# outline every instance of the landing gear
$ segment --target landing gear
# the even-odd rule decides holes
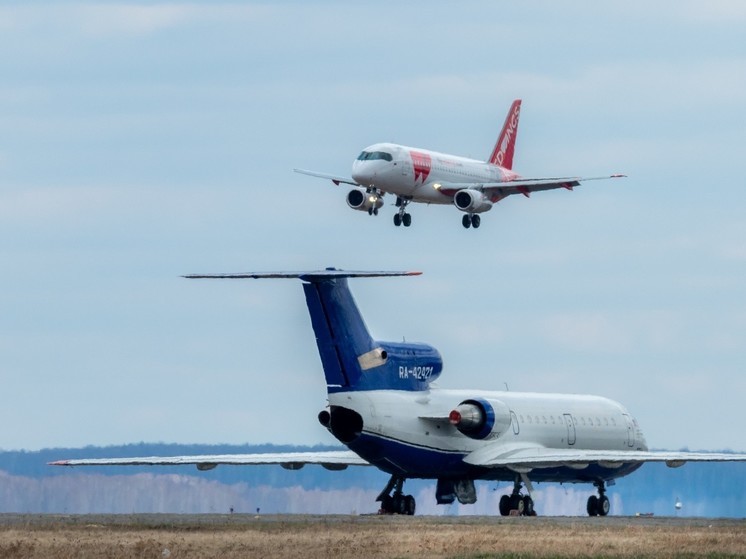
[[[416,508],[416,503],[413,495],[404,495],[402,490],[405,479],[397,476],[392,476],[386,486],[376,500],[382,503],[378,514],[389,514],[414,515]]]
[[[462,218],[462,224],[464,228],[469,229],[467,228],[472,227],[475,229],[479,227],[481,223],[481,217],[477,214],[465,214]]]
[[[521,495],[521,478],[516,478],[514,485],[513,492],[509,495],[503,495],[500,500],[499,505],[499,511],[502,516],[510,516],[511,514],[521,516],[536,516],[533,500],[530,495]]]
[[[396,202],[396,206],[399,207],[398,213],[394,215],[394,225],[398,227],[403,224],[405,228],[411,226],[411,214],[407,213],[405,210],[409,202],[409,200],[398,197]]]
[[[378,214],[378,208],[369,208],[368,211],[369,215],[373,215],[377,216]]]
[[[608,498],[605,494],[605,486],[603,480],[600,480],[594,483],[598,490],[599,496],[592,495],[588,498],[587,505],[587,512],[589,516],[607,516],[610,510],[610,502]]]

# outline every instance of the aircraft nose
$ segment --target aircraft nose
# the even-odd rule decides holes
[[[373,185],[376,174],[374,170],[364,163],[357,162],[353,167],[352,176],[353,180],[364,186],[369,186]]]

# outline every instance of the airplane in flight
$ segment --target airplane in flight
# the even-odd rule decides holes
[[[419,272],[345,271],[331,268],[321,271],[195,275],[185,277],[230,279],[297,278],[301,281],[326,381],[329,404],[318,415],[318,421],[349,450],[317,452],[59,460],[50,464],[60,466],[138,465],[195,465],[200,470],[209,470],[223,464],[238,465],[279,464],[288,469],[299,469],[307,464],[317,464],[334,471],[351,466],[374,466],[391,476],[378,498],[381,513],[415,514],[415,498],[403,492],[405,480],[415,478],[436,480],[435,496],[438,504],[476,503],[475,480],[493,480],[513,483],[512,491],[499,500],[499,512],[503,515],[534,515],[533,482],[592,483],[598,491],[587,500],[587,513],[592,516],[606,516],[611,508],[606,489],[615,479],[632,473],[646,462],[663,462],[674,468],[690,461],[746,461],[746,454],[650,451],[638,422],[622,404],[603,397],[589,395],[441,389],[435,385],[444,365],[438,349],[423,343],[377,341],[371,336],[348,286],[348,278],[419,275]]]
[[[331,180],[335,185],[346,184],[354,187],[347,193],[346,200],[350,208],[376,215],[384,203],[383,196],[388,193],[396,196],[398,211],[394,216],[394,225],[409,227],[413,218],[406,210],[410,202],[430,204],[454,205],[463,213],[462,226],[478,228],[481,222],[480,214],[489,211],[494,204],[511,195],[521,194],[527,197],[533,192],[563,188],[570,190],[584,181],[625,177],[621,174],[593,177],[524,178],[512,170],[521,103],[517,98],[512,104],[496,143],[488,159],[483,161],[390,143],[378,143],[365,148],[353,163],[351,178],[301,169],[293,169],[298,173]]]

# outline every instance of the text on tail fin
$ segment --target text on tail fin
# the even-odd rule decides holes
[[[517,134],[521,103],[521,99],[515,99],[511,106],[501,131],[488,162],[512,170],[515,142]]]

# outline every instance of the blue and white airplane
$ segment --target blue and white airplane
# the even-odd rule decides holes
[[[243,465],[276,464],[295,470],[307,464],[318,464],[335,471],[351,466],[374,466],[392,476],[378,498],[382,513],[415,514],[415,499],[402,490],[407,478],[437,479],[435,498],[439,504],[476,502],[475,479],[513,482],[512,493],[501,496],[499,513],[534,515],[533,482],[593,483],[599,493],[587,499],[588,515],[608,515],[610,506],[605,486],[638,469],[644,462],[663,462],[674,468],[690,461],[746,461],[746,454],[649,451],[639,424],[622,404],[600,396],[440,389],[435,384],[444,367],[438,350],[427,344],[376,341],[370,334],[348,287],[347,278],[418,275],[418,272],[365,272],[328,269],[323,271],[202,275],[185,276],[191,278],[297,278],[301,280],[327,384],[328,406],[318,414],[319,422],[350,450],[325,452],[60,460],[52,465],[76,466],[95,465],[196,465],[199,470],[208,470],[222,464]]]

